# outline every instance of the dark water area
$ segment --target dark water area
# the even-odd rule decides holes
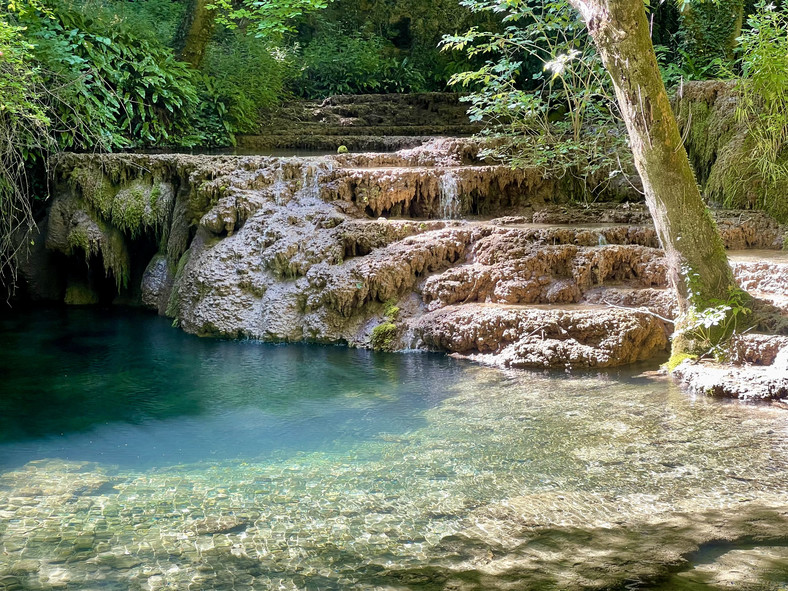
[[[416,427],[423,421],[418,414],[447,395],[445,387],[461,375],[456,362],[440,355],[394,356],[336,346],[284,345],[202,339],[172,328],[170,321],[142,311],[109,309],[60,309],[30,310],[0,317],[0,453],[0,470],[42,457],[106,462],[137,467],[237,457],[253,457],[280,450],[312,450],[345,440],[360,440],[384,430],[395,431]]]
[[[543,373],[490,368],[436,354],[385,354],[333,346],[200,339],[172,327],[170,321],[139,310],[112,308],[31,308],[3,312],[0,323],[0,589],[148,591],[160,589],[255,590],[583,590],[594,589],[783,591],[788,588],[788,413],[778,408],[690,397],[668,381],[638,375],[645,367],[603,372]]]

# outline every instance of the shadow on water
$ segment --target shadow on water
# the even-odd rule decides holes
[[[703,544],[696,551],[685,555],[686,562],[655,582],[637,587],[641,591],[713,591],[723,588],[736,588],[742,591],[784,591],[788,586],[788,537],[784,535],[772,539],[745,537],[734,541],[718,540]],[[750,581],[746,582],[734,580],[744,574],[749,574],[751,578],[756,578],[758,582]]]
[[[15,465],[40,457],[61,457],[77,460],[99,460],[122,464],[156,464],[259,455],[274,450],[310,450],[344,438],[364,439],[382,431],[393,432],[421,425],[420,413],[446,396],[458,364],[441,356],[394,356],[338,347],[307,345],[279,345],[197,338],[172,328],[168,320],[132,309],[32,309],[0,317],[0,376],[0,468]]]

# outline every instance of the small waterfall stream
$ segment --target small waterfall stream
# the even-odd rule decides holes
[[[271,190],[274,196],[274,199],[277,206],[284,206],[286,203],[286,198],[289,193],[288,190],[288,186],[284,178],[284,167],[281,165],[275,169],[274,176],[271,186]]]
[[[302,177],[300,191],[301,196],[305,199],[310,200],[318,200],[320,196],[320,183],[319,166],[305,162],[302,164]]]
[[[456,219],[460,217],[461,211],[461,206],[459,192],[459,178],[455,172],[451,171],[446,171],[441,176],[439,182],[440,189],[439,194],[439,214],[442,219]]]

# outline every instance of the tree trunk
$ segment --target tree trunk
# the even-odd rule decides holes
[[[685,313],[692,309],[700,311],[729,300],[732,290],[737,288],[720,235],[702,199],[681,138],[658,67],[650,36],[643,0],[570,0],[571,4],[580,11],[614,85],[619,106],[627,128],[636,167],[642,179],[646,201],[667,257],[670,281],[676,289],[680,312]],[[674,339],[673,353],[685,353],[693,345],[685,339]]]
[[[208,45],[214,32],[216,20],[216,10],[208,9],[207,6],[212,0],[191,0],[182,20],[176,35],[176,47],[180,60],[188,63],[196,69],[201,65]]]
[[[701,69],[708,66],[717,58],[722,58],[730,62],[734,59],[735,40],[740,36],[744,17],[744,0],[691,0],[683,4],[681,11],[681,23],[684,30],[686,51],[695,63],[695,69]]]

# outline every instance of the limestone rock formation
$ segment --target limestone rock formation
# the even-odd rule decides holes
[[[59,165],[60,184],[50,212],[45,241],[51,255],[62,257],[61,293],[87,301],[134,301],[168,316],[187,331],[200,335],[285,341],[340,342],[364,347],[438,349],[499,365],[518,367],[612,367],[666,352],[675,308],[657,238],[642,205],[567,207],[561,180],[545,178],[536,170],[514,170],[480,161],[476,142],[444,139],[393,154],[350,154],[305,158],[162,155],[66,155]],[[783,228],[761,215],[723,212],[717,216],[728,247],[771,248],[782,241]],[[770,293],[784,290],[787,275],[758,258],[736,262],[737,273],[748,289]]]
[[[757,335],[745,335],[738,338],[733,348],[733,363],[715,363],[711,360],[697,362],[687,359],[674,370],[674,374],[689,392],[700,395],[737,398],[750,401],[764,400],[783,401],[788,400],[788,337]]]

